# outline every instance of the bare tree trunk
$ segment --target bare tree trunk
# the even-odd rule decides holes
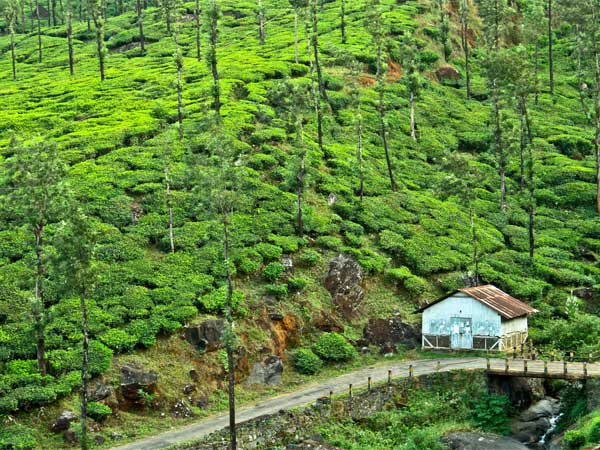
[[[165,6],[166,26],[166,30],[168,35],[172,34],[171,33],[171,5],[170,1],[172,0],[168,0],[165,2]]]
[[[417,139],[416,133],[415,114],[415,97],[414,92],[410,92],[410,131],[411,137],[416,143]]]
[[[39,12],[40,7],[39,2],[39,0],[35,0],[36,13],[37,25],[38,48],[38,62],[41,63],[42,61],[42,45],[41,24],[41,20]]]
[[[519,153],[520,161],[520,176],[519,180],[520,192],[523,192],[525,185],[525,159],[524,161],[526,146],[526,130],[525,119],[524,106],[519,101],[520,125],[520,149]]]
[[[233,280],[230,268],[229,259],[229,217],[225,213],[223,218],[224,236],[224,254],[225,264],[227,268],[227,294],[225,312],[227,322],[229,337],[226,341],[226,348],[228,364],[228,377],[229,415],[230,447],[231,450],[237,450],[236,418],[235,415],[235,369],[233,341],[232,310],[233,286]]]
[[[319,91],[323,99],[328,103],[329,101],[326,91],[323,78],[321,66],[319,60],[318,26],[318,17],[316,5],[316,0],[311,0],[311,10],[312,32],[312,39],[311,39],[313,47],[314,59],[317,76]]]
[[[140,48],[141,55],[145,55],[145,40],[143,24],[143,16],[141,4],[140,0],[136,0],[136,7],[138,27],[139,32]]]
[[[341,0],[340,16],[341,16],[340,26],[341,30],[341,40],[342,44],[346,44],[347,42],[346,27],[346,2],[345,0]]]
[[[507,207],[506,194],[506,156],[503,148],[502,139],[502,132],[500,118],[500,108],[498,94],[497,80],[494,79],[492,83],[493,97],[493,104],[495,127],[494,133],[496,150],[498,157],[500,181],[501,207],[501,212],[506,212]]]
[[[321,106],[321,99],[320,92],[317,86],[315,86],[315,65],[313,61],[313,57],[311,47],[313,36],[309,32],[307,26],[307,40],[308,46],[307,51],[309,60],[311,87],[311,91],[313,99],[317,121],[317,137],[319,149],[326,159],[327,155],[324,148],[323,135],[323,118]]]
[[[166,203],[168,211],[169,240],[170,246],[170,252],[175,254],[174,234],[172,198],[171,191],[171,187],[169,173],[169,164],[167,163],[164,168],[166,189]]]
[[[471,97],[471,87],[470,66],[469,53],[468,30],[468,7],[465,0],[463,1],[461,8],[461,41],[463,49],[465,62],[466,84],[466,90],[467,98],[470,99]]]
[[[577,38],[576,36],[577,44],[577,66],[578,88],[580,104],[586,120],[590,121],[590,116],[588,108],[585,103],[584,83],[583,76],[582,62],[583,56],[583,39],[580,25],[578,23],[576,26]]]
[[[183,121],[184,116],[183,111],[183,99],[182,101],[183,92],[182,77],[183,61],[182,56],[180,52],[179,45],[179,26],[176,24],[175,36],[176,54],[177,84],[177,109],[178,115],[179,135],[180,141],[183,141],[184,136]]]
[[[359,169],[359,194],[360,202],[362,203],[364,196],[364,171],[363,148],[363,122],[362,115],[359,108],[359,112],[357,118],[358,122],[357,131],[357,157]]]
[[[221,108],[220,87],[220,76],[218,70],[217,48],[218,40],[218,8],[215,0],[212,0],[210,18],[211,16],[211,29],[210,42],[211,48],[210,61],[211,71],[213,79],[213,85],[214,107],[217,120],[220,122],[221,118],[220,112]]]
[[[59,0],[59,4],[60,18],[61,25],[64,25],[65,19],[64,7],[63,2],[62,0]]]
[[[298,173],[296,177],[297,211],[297,231],[298,237],[303,238],[304,234],[303,215],[303,211],[302,204],[305,185],[306,166],[305,163],[306,152],[304,148],[302,122],[300,118],[296,123],[297,135],[297,144],[300,150],[300,157]]]
[[[264,11],[263,7],[262,0],[258,0],[258,8],[259,30],[259,41],[261,46],[265,44],[265,24]]]
[[[69,67],[70,75],[73,76],[74,74],[74,51],[73,47],[72,24],[72,0],[66,0],[67,14],[67,35],[68,51]]]
[[[56,26],[57,25],[56,10],[56,0],[51,0],[51,10],[52,26]]]
[[[43,235],[45,228],[43,224],[39,224],[34,230],[35,242],[36,265],[35,288],[35,295],[36,305],[34,308],[34,316],[37,344],[37,356],[38,368],[42,376],[46,376],[47,372],[47,365],[45,355],[45,309],[44,288],[43,279],[45,270],[43,261],[44,249]]]
[[[100,14],[100,12],[93,12],[93,19],[96,31],[96,41],[97,51],[99,62],[99,68],[101,82],[105,80],[105,61],[104,38],[104,20]]]
[[[196,56],[198,61],[201,61],[201,13],[200,0],[195,0],[195,29],[196,51]]]
[[[470,221],[471,229],[472,242],[473,252],[473,261],[475,269],[475,280],[476,286],[480,284],[479,258],[478,237],[475,218],[475,214],[473,206],[471,202],[469,202]]]
[[[548,0],[547,6],[548,20],[548,47],[549,67],[549,71],[550,89],[551,95],[554,95],[555,89],[554,75],[554,71],[553,64],[554,66],[553,49],[553,17],[552,0]]]
[[[9,30],[10,38],[11,60],[12,66],[12,73],[13,81],[16,81],[17,77],[16,66],[16,52],[15,41],[14,18],[10,18],[8,26]]]
[[[534,57],[534,78],[535,88],[534,86],[535,105],[539,105],[539,38],[536,37]]]
[[[83,349],[82,356],[83,356],[81,374],[81,390],[80,394],[81,398],[81,450],[88,450],[87,427],[87,411],[88,405],[87,380],[88,376],[89,356],[88,320],[87,307],[85,297],[85,292],[82,290],[80,294],[80,305],[82,317]]]
[[[122,15],[124,11],[124,7],[123,0],[118,0],[117,3],[117,15]]]
[[[600,65],[598,48],[594,35],[594,42],[593,46],[595,69],[594,103],[595,118],[594,121],[595,131],[594,144],[596,160],[596,170],[597,192],[597,210],[600,215],[600,97]]]

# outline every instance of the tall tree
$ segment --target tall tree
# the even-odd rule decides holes
[[[183,56],[180,50],[179,41],[179,27],[178,23],[175,23],[175,33],[174,37],[175,47],[174,61],[176,69],[176,78],[177,100],[177,112],[179,132],[180,141],[183,141],[184,135],[183,120],[184,116],[183,105],[183,79],[182,75],[183,69]]]
[[[461,35],[461,44],[463,51],[465,64],[466,84],[466,92],[467,98],[471,98],[471,78],[469,52],[469,14],[470,16],[469,0],[460,0],[459,11]]]
[[[166,31],[168,35],[171,35],[172,29],[171,24],[172,26],[172,12],[174,0],[160,0],[160,5],[162,9],[162,11],[165,16],[166,27]]]
[[[74,74],[74,57],[73,40],[72,17],[72,0],[66,0],[67,11],[66,15],[67,23],[67,37],[68,51],[69,67],[70,75],[73,76]]]
[[[385,81],[387,66],[385,61],[384,48],[385,33],[382,21],[381,5],[379,0],[371,0],[370,9],[367,20],[367,26],[374,42],[376,53],[376,89],[378,96],[378,102],[377,109],[379,114],[380,130],[386,161],[391,188],[395,193],[397,190],[397,185],[394,176],[388,141],[388,131],[386,115],[385,94]]]
[[[37,24],[37,30],[38,52],[38,62],[41,63],[43,54],[42,45],[41,21],[40,12],[40,7],[39,0],[35,0],[35,16]]]
[[[417,58],[418,58],[419,50],[413,37],[409,32],[403,36],[401,49],[402,65],[404,73],[402,79],[407,89],[409,100],[409,111],[410,133],[412,139],[417,142],[415,111],[415,102],[420,90],[421,84]]]
[[[300,63],[299,62],[299,18],[303,11],[307,8],[308,4],[308,0],[288,0],[294,10],[294,38],[295,60],[296,64]]]
[[[547,14],[548,36],[548,64],[549,76],[550,90],[552,97],[555,91],[554,72],[554,63],[553,40],[553,4],[552,0],[547,0]]]
[[[263,1],[261,0],[257,0],[258,15],[259,35],[259,39],[260,45],[264,45],[265,43],[265,14],[264,10]]]
[[[92,18],[95,26],[96,42],[97,53],[99,62],[99,72],[101,81],[105,81],[105,63],[106,51],[104,37],[104,26],[105,20],[103,14],[102,0],[88,0],[88,13]]]
[[[195,30],[196,52],[196,57],[199,62],[201,61],[201,7],[200,0],[195,0]]]
[[[63,277],[66,281],[66,289],[78,295],[79,299],[81,319],[82,345],[81,386],[80,392],[81,410],[81,433],[80,442],[82,450],[88,450],[89,444],[87,434],[88,399],[89,359],[89,333],[87,303],[87,299],[94,287],[96,276],[94,260],[95,248],[97,240],[97,234],[90,222],[92,220],[86,216],[78,209],[70,215],[70,219],[60,232],[57,245],[60,250],[58,263]]]
[[[544,11],[543,0],[531,0],[524,5],[523,12],[522,31],[527,44],[534,47],[533,62],[534,60],[534,77],[535,87],[534,89],[535,103],[537,106],[539,99],[539,66],[540,40],[544,33],[546,16]]]
[[[346,44],[347,42],[346,25],[346,0],[341,0],[340,11],[340,20],[341,40],[342,44]]]
[[[317,6],[317,0],[309,0],[309,14],[312,27],[310,35],[310,41],[312,45],[313,57],[317,78],[319,91],[321,96],[324,101],[329,102],[326,90],[320,61],[319,44],[319,24]]]
[[[208,12],[208,16],[210,24],[210,30],[209,49],[207,53],[207,60],[213,79],[213,106],[215,113],[216,119],[219,123],[221,120],[221,98],[220,75],[218,69],[218,57],[217,53],[218,45],[218,23],[220,16],[220,9],[217,0],[211,0]]]
[[[8,171],[12,176],[10,200],[17,219],[21,223],[27,225],[33,237],[33,249],[35,256],[35,266],[33,270],[34,299],[32,306],[37,353],[37,363],[41,375],[45,376],[47,372],[46,347],[46,315],[48,306],[44,288],[47,271],[45,233],[48,225],[59,222],[64,216],[67,196],[64,180],[66,169],[54,145],[40,139],[26,145],[14,138],[11,143],[11,148],[14,153],[13,157],[7,161]]]
[[[315,70],[315,62],[312,50],[314,47],[311,45],[312,41],[312,36],[310,32],[308,24],[306,25],[307,43],[307,52],[309,60],[311,88],[311,93],[313,101],[317,123],[317,142],[320,150],[323,156],[327,157],[324,146],[323,131],[323,115],[322,108],[321,93],[318,87],[318,82],[315,78],[316,71]]]
[[[141,2],[141,0],[136,0],[136,9],[138,29],[139,34],[140,46],[140,51],[141,55],[145,55],[145,39],[143,21],[143,12]]]
[[[0,4],[0,9],[2,12],[6,22],[10,39],[11,63],[13,81],[16,81],[17,77],[16,64],[16,49],[15,36],[18,19],[19,9],[19,5],[17,0],[3,0]]]
[[[439,15],[440,45],[442,45],[443,55],[446,62],[448,61],[451,55],[452,51],[452,45],[450,39],[450,28],[447,7],[446,0],[437,0]]]
[[[362,70],[362,66],[357,60],[350,60],[350,68],[352,80],[351,94],[352,102],[355,111],[354,115],[355,119],[356,135],[357,140],[356,147],[357,168],[358,168],[359,179],[358,194],[360,202],[362,203],[364,197],[365,187],[365,175],[363,151],[363,146],[364,124],[362,109],[362,101],[360,87],[360,77]]]

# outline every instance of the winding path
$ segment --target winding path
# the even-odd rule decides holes
[[[335,394],[347,392],[349,384],[359,388],[366,386],[370,376],[373,383],[386,382],[390,370],[393,378],[409,377],[409,367],[413,366],[413,376],[457,370],[474,370],[487,368],[487,360],[483,358],[447,358],[439,360],[422,360],[406,361],[366,367],[350,373],[307,385],[296,391],[284,394],[253,404],[238,408],[236,416],[238,424],[261,416],[273,414],[281,410],[293,409],[316,401],[320,397],[328,396],[331,391]],[[115,450],[148,450],[164,448],[174,444],[201,438],[207,435],[224,428],[228,425],[228,413],[223,413],[177,429],[112,449]],[[510,372],[506,372],[505,359],[491,359],[489,371],[494,374],[516,376],[562,378],[584,378],[584,367],[582,363],[568,363],[568,375],[564,374],[563,362],[550,362],[545,368],[543,361],[508,360]],[[585,375],[590,378],[600,378],[600,363],[587,365]]]

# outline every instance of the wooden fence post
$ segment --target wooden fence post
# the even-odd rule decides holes
[[[438,359],[436,366],[436,372],[438,372],[438,374],[441,370],[441,363]]]
[[[410,365],[409,366],[409,378],[413,378],[414,373],[414,369],[412,364]]]
[[[583,364],[583,368],[584,378],[587,378],[588,376],[588,371],[587,362],[584,362]]]
[[[508,373],[509,371],[509,359],[507,358],[505,358],[505,372]]]
[[[568,364],[566,360],[564,361],[563,362],[563,367],[564,375],[566,376],[568,372],[567,364]]]
[[[528,371],[528,362],[526,359],[522,362],[524,362],[524,373],[527,373]]]
[[[547,375],[548,375],[548,361],[544,361],[544,374]]]
[[[372,379],[370,375],[368,378],[368,390],[370,393],[371,389]]]
[[[392,371],[390,370],[388,370],[388,379],[387,384],[388,382],[388,387],[392,386],[391,385],[392,379]]]

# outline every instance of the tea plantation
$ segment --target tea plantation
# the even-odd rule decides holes
[[[484,32],[474,3],[471,12],[471,97],[467,99],[458,7],[448,1],[450,56],[444,63],[437,2],[381,0],[386,68],[381,87],[377,82],[378,62],[369,0],[346,1],[346,42],[342,44],[339,1],[321,1],[318,10],[318,47],[326,98],[321,99],[323,146],[318,143],[319,127],[312,100],[318,88],[307,37],[312,31],[307,12],[301,8],[296,62],[293,7],[284,0],[263,0],[265,43],[259,41],[257,3],[250,0],[219,0],[217,56],[220,77],[222,125],[214,128],[214,90],[210,64],[210,2],[201,0],[200,60],[196,53],[195,2],[173,3],[171,32],[166,32],[165,5],[151,1],[143,11],[145,52],[140,52],[135,2],[125,1],[123,14],[109,1],[104,25],[106,78],[100,81],[94,21],[80,20],[79,2],[73,2],[74,76],[69,75],[66,27],[59,18],[55,27],[44,17],[41,22],[42,62],[38,62],[38,37],[28,5],[25,9],[25,33],[18,26],[15,33],[16,81],[13,76],[7,19],[0,25],[0,162],[0,414],[10,425],[0,438],[0,448],[28,448],[29,439],[46,439],[49,420],[33,420],[40,410],[74,398],[80,381],[82,332],[79,294],[68,288],[59,264],[65,240],[60,238],[72,212],[58,212],[44,227],[45,338],[48,373],[40,373],[36,356],[35,284],[36,274],[35,233],[14,202],[15,164],[19,154],[46,156],[53,147],[66,168],[63,197],[80,208],[97,238],[93,263],[96,278],[87,295],[90,345],[89,376],[115,377],[114,357],[160,353],[160,345],[187,324],[224,315],[228,267],[223,254],[223,223],[214,194],[222,168],[215,154],[228,151],[236,168],[235,207],[230,217],[231,253],[229,268],[234,274],[233,313],[237,331],[252,360],[271,342],[266,306],[297,317],[308,374],[323,365],[309,350],[320,335],[313,322],[324,313],[343,326],[346,339],[358,338],[366,319],[400,313],[405,321],[417,321],[413,309],[477,277],[529,302],[541,312],[530,321],[533,342],[546,351],[600,351],[600,267],[600,217],[596,209],[596,165],[593,127],[581,104],[592,110],[593,75],[583,73],[587,89],[581,94],[572,27],[560,18],[554,30],[554,96],[549,92],[547,38],[539,38],[539,100],[529,99],[531,180],[526,191],[521,182],[520,123],[515,97],[503,90],[500,101],[506,164],[506,211],[502,210],[498,155],[494,145],[493,97],[486,82]],[[360,314],[350,319],[338,313],[321,281],[337,253],[352,255],[364,270],[366,297]],[[380,120],[380,91],[386,107],[386,137],[397,190],[391,190]],[[520,30],[504,36],[503,45],[531,54]],[[298,173],[304,163],[302,233],[297,227]],[[410,82],[419,83],[415,103],[416,140],[410,136]],[[177,61],[182,61],[182,126],[178,117]],[[530,257],[529,210],[535,203],[534,256]],[[405,65],[407,36],[415,52],[412,77]],[[439,69],[451,65],[461,74],[457,79],[440,79]],[[339,361],[356,356],[341,343]],[[169,211],[172,215],[174,252],[169,237]],[[282,255],[292,258],[293,270],[283,264]],[[197,355],[207,365],[221,362]],[[362,151],[357,154],[360,124]]]

